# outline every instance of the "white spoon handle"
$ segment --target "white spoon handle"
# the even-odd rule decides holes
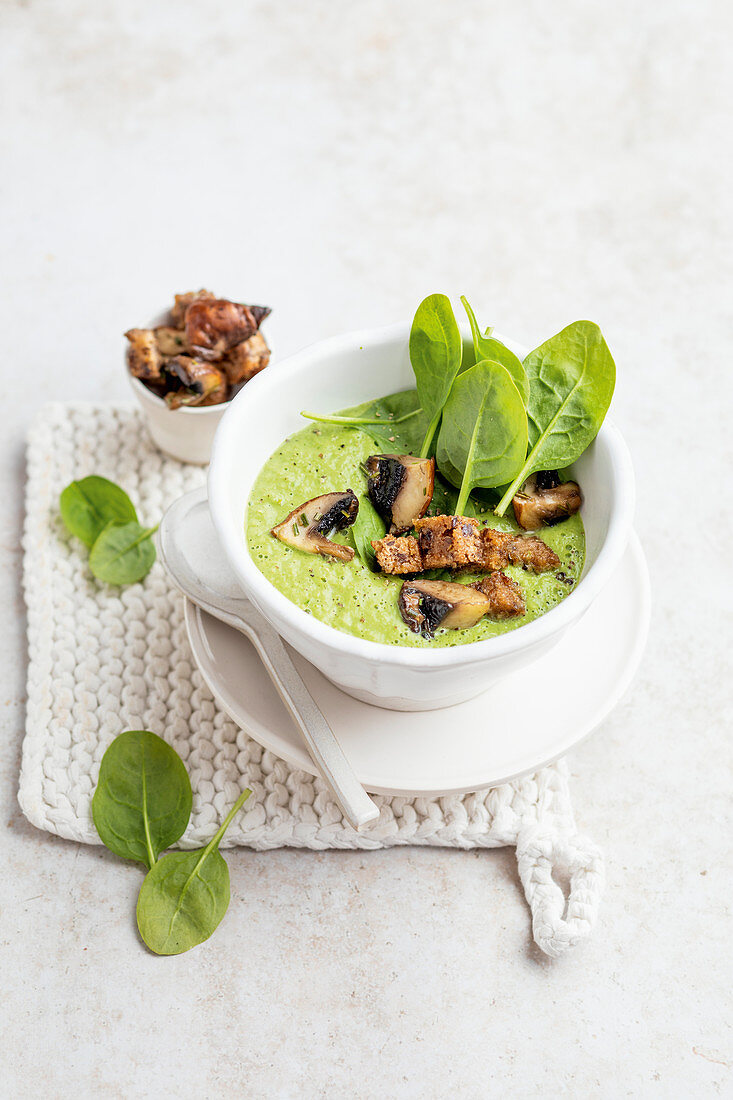
[[[311,756],[322,777],[331,789],[345,817],[356,829],[379,817],[379,810],[360,783],[325,718],[307,689],[279,635],[252,603],[244,597],[221,550],[209,515],[205,490],[197,490],[179,499],[165,514],[159,528],[158,543],[161,560],[173,581],[190,600],[208,613],[247,635],[255,647],[274,685],[301,733]]]
[[[280,696],[300,730],[309,752],[320,773],[330,788],[344,815],[354,827],[358,828],[379,817],[379,809],[358,780],[324,716],[310,694],[277,632],[252,608],[246,617],[251,620],[253,613],[260,620],[254,628],[245,619],[241,620],[265,667]]]

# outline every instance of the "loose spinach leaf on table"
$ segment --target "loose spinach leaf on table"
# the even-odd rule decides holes
[[[530,382],[530,396],[527,410],[529,425],[529,453],[494,511],[497,516],[503,515],[516,492],[531,474],[538,471],[560,469],[576,461],[597,435],[610,404],[615,386],[615,364],[599,327],[590,321],[578,321],[568,326],[529,354],[523,362]]]
[[[105,846],[122,858],[136,860],[152,868],[160,853],[181,837],[189,821],[192,805],[191,785],[185,766],[175,750],[157,735],[149,731],[128,731],[119,735],[107,749],[102,759],[98,781],[92,801],[92,815],[97,832]]]
[[[59,502],[62,519],[68,530],[91,548],[102,530],[110,523],[125,523],[138,520],[136,511],[129,497],[118,485],[100,476],[89,476],[77,481],[72,481],[61,493]]]
[[[491,336],[492,328],[487,328],[485,334],[481,333],[473,310],[466,298],[462,295],[461,300],[468,316],[473,338],[475,361],[479,362],[483,360],[496,361],[505,367],[520,393],[526,408],[529,397],[529,381],[521,360],[499,340]]]
[[[137,521],[121,524],[108,524],[94,543],[90,552],[89,563],[92,572],[99,580],[112,585],[132,584],[146,576],[156,559],[156,551],[151,537],[158,527],[144,528]]]
[[[359,405],[341,410],[337,413],[324,415],[302,412],[302,416],[313,421],[352,427],[360,430],[371,437],[377,446],[396,453],[416,454],[426,433],[429,419],[421,408],[417,390],[411,389],[365,402]]]
[[[416,311],[411,330],[409,342],[410,359],[415,375],[420,403],[428,418],[429,424],[420,452],[422,458],[429,454],[432,440],[455,379],[460,369],[463,347],[462,339],[449,298],[442,294],[432,294],[423,300]]]
[[[452,478],[461,475],[459,496],[456,505],[456,514],[462,515],[473,487],[489,488],[507,483],[521,465],[527,450],[527,416],[520,394],[506,369],[497,362],[481,361],[457,378],[445,408],[437,445],[436,460],[443,475]]]
[[[188,950],[209,938],[224,917],[230,900],[230,881],[227,865],[217,848],[228,826],[251,792],[248,788],[240,796],[211,841],[202,850],[170,853],[155,864],[145,877],[137,902],[137,922],[141,937],[150,950],[160,955],[178,954]]]
[[[386,532],[386,525],[374,508],[368,496],[362,495],[359,499],[359,507],[356,519],[349,529],[354,548],[358,555],[372,572],[377,572],[379,569],[371,541],[383,538]]]

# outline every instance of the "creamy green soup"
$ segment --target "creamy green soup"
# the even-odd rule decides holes
[[[507,633],[535,619],[559,603],[571,591],[582,570],[585,552],[584,530],[579,514],[538,533],[558,555],[562,563],[556,572],[536,575],[510,565],[504,571],[520,584],[528,609],[524,616],[499,622],[484,619],[468,630],[438,630],[431,641],[411,632],[398,613],[398,597],[404,578],[373,573],[357,554],[350,563],[334,561],[290,547],[272,536],[269,531],[302,502],[327,492],[351,489],[360,497],[367,489],[360,465],[370,455],[386,449],[359,429],[323,424],[303,429],[285,440],[264,465],[253,487],[247,510],[246,534],[251,556],[265,577],[283,594],[309,614],[340,630],[375,642],[420,648],[430,648],[461,645]],[[494,517],[489,507],[471,503],[466,513],[502,531],[521,532],[513,519]],[[333,541],[350,544],[349,532],[333,536]],[[474,579],[469,573],[462,573],[460,581]]]

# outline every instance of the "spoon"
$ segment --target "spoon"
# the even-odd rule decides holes
[[[277,691],[302,734],[310,754],[321,776],[331,790],[345,817],[357,829],[379,817],[379,809],[361,785],[326,720],[296,669],[280,636],[242,591],[220,547],[210,515],[205,487],[180,497],[165,513],[158,530],[158,546],[162,563],[173,583],[198,607],[247,636],[254,646]]]

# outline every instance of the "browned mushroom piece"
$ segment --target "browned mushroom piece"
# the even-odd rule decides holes
[[[354,556],[354,549],[329,540],[328,536],[335,532],[344,530],[355,521],[358,511],[358,500],[352,490],[348,489],[344,492],[334,492],[321,495],[298,506],[279,524],[272,529],[271,534],[283,542],[297,549],[344,561],[351,561]]]
[[[399,598],[399,610],[404,621],[413,632],[420,633],[426,638],[431,638],[437,628],[464,629],[472,627],[491,610],[490,600],[484,593],[470,586],[444,581],[417,580],[403,582]]]
[[[199,357],[209,360],[218,359],[230,349],[253,336],[270,311],[268,307],[250,306],[223,299],[198,299],[191,303],[185,314],[185,332],[188,346]]]
[[[124,335],[130,343],[127,350],[127,362],[131,374],[145,382],[157,382],[161,380],[161,370],[163,363],[163,359],[155,337],[154,329],[129,329]]]
[[[159,326],[153,330],[156,343],[161,355],[166,356],[172,356],[181,354],[187,351],[185,332],[181,329],[176,328],[169,326]]]
[[[259,330],[249,338],[230,349],[220,364],[227,376],[230,386],[239,388],[268,365],[270,358],[270,350]]]
[[[201,300],[214,300],[218,297],[212,292],[202,288],[201,290],[188,292],[174,295],[174,304],[170,312],[171,324],[177,328],[184,328],[185,315],[188,308],[194,301]]]
[[[543,471],[534,474],[527,480],[512,501],[516,521],[524,530],[534,530],[544,525],[549,526],[556,525],[574,514],[581,508],[582,498],[578,484],[573,481],[561,482],[556,471]]]
[[[395,535],[407,531],[425,514],[431,502],[434,490],[435,458],[419,458],[411,455],[377,454],[369,457],[365,464],[368,494],[375,508],[389,526],[389,533]]]
[[[178,382],[180,388],[166,394],[166,401],[171,409],[183,407],[194,407],[222,403],[226,400],[227,386],[225,374],[215,366],[192,356],[178,355],[165,362],[165,371]]]

